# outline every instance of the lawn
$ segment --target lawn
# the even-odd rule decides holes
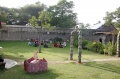
[[[69,61],[69,53],[70,55],[69,44],[67,47],[63,48],[54,48],[53,45],[49,47],[51,48],[43,48],[42,46],[42,53],[38,53],[38,57],[41,58],[45,58],[48,62],[48,71],[46,72],[42,72],[35,74],[30,74],[25,72],[23,68],[24,68],[23,65],[18,65],[10,69],[0,70],[0,79],[36,79],[119,79],[120,77],[120,61],[115,61],[97,62],[88,62],[80,64],[77,63],[78,58],[77,58],[78,56],[77,52],[77,48],[74,48],[74,54],[73,59],[77,62],[65,63],[63,62]],[[34,49],[38,51],[38,47],[34,47],[30,46],[27,45],[27,42],[23,41],[0,41],[0,46],[4,47],[3,48],[2,54],[4,57],[5,58],[9,58],[14,60],[18,62],[23,62],[24,60],[29,58],[33,56]],[[82,60],[102,59],[107,58],[115,58],[111,56],[109,56],[101,55],[97,53],[92,52],[90,51],[82,50]],[[23,55],[22,57],[19,55]]]

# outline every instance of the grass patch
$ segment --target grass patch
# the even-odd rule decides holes
[[[25,72],[24,69],[23,65],[19,65],[14,67],[10,69],[0,70],[0,79],[36,79],[119,79],[120,77],[120,61],[115,61],[97,62],[90,62],[79,64],[74,62],[68,63],[62,63],[60,62],[64,62],[68,61],[70,56],[69,57],[70,52],[69,45],[67,47],[63,48],[54,48],[52,44],[51,48],[43,48],[42,46],[42,53],[38,53],[38,57],[41,58],[45,57],[48,62],[49,62],[48,67],[48,71],[46,72],[39,72],[41,73],[32,74]],[[4,58],[8,58],[18,61],[16,62],[21,62],[33,56],[34,49],[38,51],[38,47],[28,46],[26,41],[0,41],[0,46],[4,47],[3,48],[3,51],[1,52],[4,56]],[[85,60],[100,59],[107,58],[111,58],[111,56],[100,55],[100,54],[89,51],[83,50],[82,53],[82,60],[87,59]],[[74,61],[76,61],[78,60],[77,56],[78,58],[77,48],[74,48],[74,57],[73,55]],[[19,56],[22,55],[23,55],[23,57]]]

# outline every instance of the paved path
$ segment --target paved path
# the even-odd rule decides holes
[[[84,63],[85,62],[90,62],[95,61],[99,62],[106,61],[115,61],[120,60],[120,58],[108,58],[104,59],[97,59],[85,60],[80,61]],[[73,60],[70,60],[66,61],[62,62],[64,61],[58,61],[48,62],[51,64],[61,64],[73,62],[78,62]]]
[[[17,62],[13,60],[9,59],[4,59],[4,60],[6,63],[5,68],[8,69],[14,67],[16,65],[23,65],[23,62]],[[82,60],[83,63],[86,62],[99,61],[97,62],[104,61],[115,61],[120,60],[120,58],[108,58],[104,59],[100,59],[86,60]],[[69,60],[67,61],[52,61],[47,63],[52,64],[63,64],[73,62],[78,62],[73,60]]]
[[[97,59],[87,60],[83,60],[83,62],[87,62],[96,61],[113,61],[120,60],[120,58],[108,58],[104,59]]]
[[[17,62],[13,60],[9,59],[4,59],[4,62],[6,62],[5,67],[7,69],[8,69],[15,66],[16,64],[17,66]]]

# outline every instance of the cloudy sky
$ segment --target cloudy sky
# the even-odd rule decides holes
[[[73,1],[75,5],[74,11],[78,14],[78,21],[87,24],[85,23],[90,23],[88,24],[92,25],[98,22],[99,21],[104,21],[102,20],[108,10],[108,12],[115,11],[116,9],[116,8],[120,7],[120,0],[66,0],[69,1]],[[48,6],[58,4],[56,3],[60,0],[0,0],[0,6],[3,6],[11,8],[11,7],[18,8],[23,6],[27,4],[34,4],[35,2],[40,1],[40,2],[45,4],[48,5]]]

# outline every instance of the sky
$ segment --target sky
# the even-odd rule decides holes
[[[105,18],[106,12],[112,12],[116,10],[116,8],[120,7],[120,0],[66,0],[69,1],[73,1],[75,6],[74,7],[74,12],[78,14],[77,16],[78,20],[78,22],[81,22],[85,24],[90,23],[88,24],[93,25],[97,23],[98,23],[98,21],[104,22],[103,19],[104,16]],[[27,4],[33,4],[38,1],[41,1],[39,2],[43,3],[48,6],[52,5],[56,5],[57,4],[59,0],[0,0],[0,6],[2,6],[11,8],[15,7],[13,8],[18,8],[22,7]]]

